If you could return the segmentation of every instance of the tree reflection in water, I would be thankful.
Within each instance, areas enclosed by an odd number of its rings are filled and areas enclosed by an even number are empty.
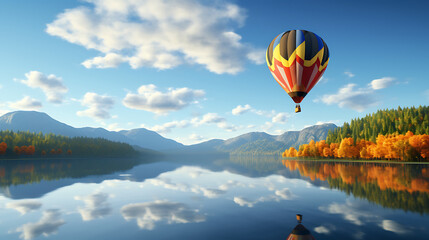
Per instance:
[[[282,160],[284,166],[292,171],[297,171],[303,177],[309,177],[312,181],[319,180],[327,182],[330,188],[340,190],[359,198],[363,198],[380,205],[386,207],[408,211],[423,213],[429,213],[429,167],[425,165],[416,165],[381,163],[360,163],[346,162],[342,163],[334,162],[309,161],[287,160]]]

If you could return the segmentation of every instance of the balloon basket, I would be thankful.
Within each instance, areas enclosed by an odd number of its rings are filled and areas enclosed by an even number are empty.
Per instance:
[[[299,104],[297,104],[295,109],[295,113],[301,112],[301,108]]]

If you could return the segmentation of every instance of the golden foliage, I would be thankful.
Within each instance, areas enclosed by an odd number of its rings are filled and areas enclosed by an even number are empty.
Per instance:
[[[283,157],[299,157],[332,158],[359,159],[374,159],[397,160],[403,161],[406,160],[429,160],[429,135],[425,134],[419,135],[415,135],[409,131],[404,135],[400,134],[378,135],[375,143],[362,139],[354,142],[353,138],[343,138],[340,143],[335,143],[327,144],[325,140],[317,142],[313,140],[308,144],[304,144],[300,146],[298,151],[292,147],[288,149],[283,153]]]

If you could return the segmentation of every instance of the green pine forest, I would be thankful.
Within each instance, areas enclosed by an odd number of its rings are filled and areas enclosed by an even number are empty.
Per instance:
[[[375,142],[378,135],[400,134],[404,135],[409,131],[416,135],[429,134],[429,106],[420,106],[418,107],[403,108],[380,110],[375,113],[368,115],[364,117],[351,120],[350,124],[346,123],[341,127],[337,128],[333,131],[329,131],[326,139],[326,143],[340,143],[343,138],[353,138],[355,142],[362,139],[373,142]]]
[[[67,137],[50,133],[50,134],[23,132],[15,132],[7,130],[5,131],[0,131],[0,158],[31,157],[51,157],[69,156],[82,157],[128,157],[135,156],[139,153],[129,144],[110,141],[102,138],[74,137]]]

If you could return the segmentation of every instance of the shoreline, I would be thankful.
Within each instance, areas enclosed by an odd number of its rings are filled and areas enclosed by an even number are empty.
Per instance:
[[[77,160],[90,159],[107,158],[112,159],[116,158],[120,159],[125,158],[138,158],[138,155],[137,157],[127,156],[117,157],[113,157],[95,156],[97,157],[92,156],[88,156],[88,157],[83,156],[81,157],[56,157],[44,158],[40,157],[28,158],[0,158],[0,163],[3,161],[8,161],[6,162],[15,161],[31,161],[38,160],[36,161],[45,160]]]
[[[398,161],[378,160],[362,160],[342,159],[309,159],[291,158],[283,157],[282,159],[292,160],[301,161],[310,161],[329,162],[345,162],[350,163],[354,162],[363,163],[383,163],[402,164],[409,164],[420,165],[418,164],[424,165],[428,165],[429,163],[429,162],[404,162]]]

